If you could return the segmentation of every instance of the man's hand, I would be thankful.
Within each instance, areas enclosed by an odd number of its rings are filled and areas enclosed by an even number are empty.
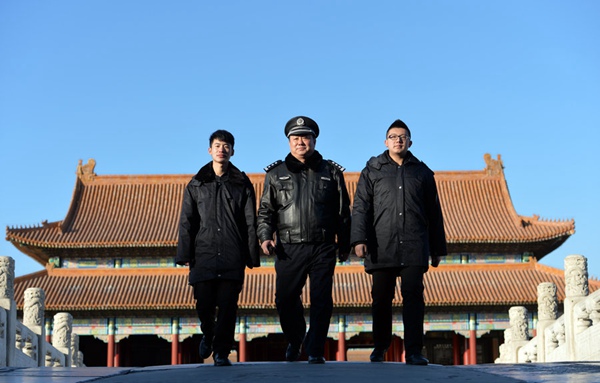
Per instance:
[[[356,254],[359,258],[364,258],[368,253],[367,245],[365,244],[357,244],[354,248],[354,250]]]
[[[339,262],[345,262],[349,257],[349,253],[340,253],[339,252],[338,257]]]
[[[269,255],[273,255],[276,243],[272,240],[266,240],[261,243],[261,248],[264,254]]]
[[[441,257],[439,256],[431,256],[431,265],[434,267],[438,267],[441,261]]]

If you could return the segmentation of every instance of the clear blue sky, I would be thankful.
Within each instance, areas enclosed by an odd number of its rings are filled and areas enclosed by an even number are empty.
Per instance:
[[[322,128],[316,149],[352,171],[360,171],[369,157],[383,151],[384,131],[395,118],[402,118],[413,131],[413,153],[435,170],[483,170],[485,153],[502,156],[512,199],[518,213],[550,219],[576,219],[576,234],[541,262],[562,269],[565,255],[582,254],[588,257],[590,275],[600,276],[598,143],[600,138],[600,1],[520,1],[441,1],[260,1],[40,1],[2,0],[0,4],[0,227],[26,226],[64,219],[70,203],[78,160],[97,159],[97,174],[192,174],[210,159],[207,152],[209,134],[216,129],[229,129],[237,138],[233,163],[247,172],[257,172],[289,151],[282,127],[290,117],[301,114],[314,118]],[[15,257],[17,276],[43,269],[2,239],[0,254]]]

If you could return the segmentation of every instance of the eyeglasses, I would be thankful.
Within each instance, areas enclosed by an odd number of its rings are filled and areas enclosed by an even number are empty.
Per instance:
[[[400,139],[400,141],[405,142],[408,140],[410,140],[410,136],[406,135],[399,135],[391,134],[393,135],[389,135],[387,138],[392,141],[397,141],[395,140]]]

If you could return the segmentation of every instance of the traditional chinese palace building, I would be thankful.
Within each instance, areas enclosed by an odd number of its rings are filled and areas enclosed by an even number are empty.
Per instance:
[[[32,286],[45,290],[47,319],[64,310],[74,315],[73,331],[78,334],[86,366],[139,366],[187,363],[202,363],[197,351],[201,335],[191,288],[187,284],[188,268],[175,266],[179,216],[184,188],[193,175],[98,175],[94,173],[95,162],[91,160],[86,164],[79,164],[71,204],[63,220],[26,228],[7,228],[6,238],[22,252],[44,265],[44,270],[16,278],[15,289],[18,308],[23,308],[23,291]],[[498,347],[509,324],[508,309],[516,305],[525,306],[530,314],[530,329],[536,321],[537,285],[542,282],[554,282],[558,287],[559,302],[565,298],[563,270],[541,265],[538,261],[561,245],[574,231],[574,220],[554,221],[519,215],[512,206],[500,156],[496,161],[486,154],[484,171],[440,171],[435,174],[443,209],[450,254],[439,268],[431,268],[425,276],[426,330],[425,354],[435,364],[468,364],[494,362],[498,355]],[[287,344],[281,331],[274,302],[275,273],[272,259],[264,256],[261,267],[248,270],[239,306],[236,343],[232,358],[239,361],[283,361]],[[365,273],[360,259],[352,258],[344,264],[337,266],[334,283],[334,307],[326,353],[327,360],[367,360],[371,350],[370,276]],[[401,302],[398,284],[394,328],[394,342],[386,357],[390,360],[401,361],[403,357]],[[346,182],[352,200],[359,173],[345,172]],[[249,174],[259,199],[263,188],[264,174]],[[303,294],[305,305],[309,305],[308,283]],[[591,292],[600,287],[599,281],[590,281]],[[47,334],[53,332],[48,321]]]

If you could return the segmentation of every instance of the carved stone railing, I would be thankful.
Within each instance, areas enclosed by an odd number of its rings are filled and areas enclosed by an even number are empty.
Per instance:
[[[52,344],[47,343],[44,324],[45,298],[44,291],[39,288],[28,288],[24,294],[23,322],[18,322],[17,317],[17,309],[14,297],[14,260],[9,257],[0,257],[0,366],[21,367],[83,367],[83,356],[78,349],[78,339],[76,335],[71,333],[72,325],[72,316],[67,313],[59,313],[54,316],[54,333],[52,337]]]
[[[557,288],[554,283],[545,282],[538,285],[538,318],[536,336],[530,340],[527,335],[523,340],[523,326],[527,327],[527,313],[524,307],[513,307],[508,311],[511,319],[509,329],[505,330],[505,342],[500,347],[500,355],[496,363],[554,362],[565,361],[595,361],[600,360],[600,289],[589,296],[587,264],[587,259],[579,255],[571,255],[565,258],[565,287],[566,295],[564,303],[564,312],[562,316],[557,318],[558,307]],[[510,313],[514,310],[515,314]]]

